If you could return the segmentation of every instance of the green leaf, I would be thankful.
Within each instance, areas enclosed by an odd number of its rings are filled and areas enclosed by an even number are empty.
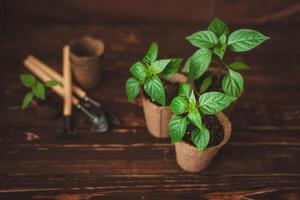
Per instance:
[[[227,36],[229,32],[229,29],[227,25],[223,21],[216,17],[217,18],[214,18],[210,24],[209,23],[208,30],[209,30],[213,32],[218,36],[224,35],[223,34]]]
[[[182,61],[182,59],[180,58],[173,58],[167,65],[163,71],[161,73],[162,76],[166,77],[170,77],[175,74],[178,70]]]
[[[228,69],[228,74],[225,76],[224,77],[222,81],[222,86],[224,93],[231,96],[238,97],[242,94],[244,85],[244,82],[243,78],[240,73],[234,71],[230,69]]]
[[[179,84],[179,93],[178,95],[182,97],[184,97],[188,99],[190,95],[190,85],[187,83],[183,83]]]
[[[45,98],[45,87],[41,82],[37,81],[36,81],[34,85],[32,87],[32,91],[36,97],[41,99],[44,100]]]
[[[24,86],[29,87],[29,88],[33,86],[36,81],[36,78],[33,76],[29,74],[23,74],[19,76],[21,77],[20,78]]]
[[[214,54],[215,54],[222,60],[224,56],[226,49],[227,46],[226,41],[227,38],[226,35],[222,35],[222,37],[221,35],[219,39],[219,43],[213,50]]]
[[[32,92],[28,92],[25,96],[22,103],[22,107],[23,109],[27,108],[29,104],[33,98],[34,94]]]
[[[234,62],[228,65],[232,70],[247,70],[251,68],[246,64],[242,62]]]
[[[200,93],[203,93],[209,88],[212,83],[212,76],[207,76],[202,82],[200,88]]]
[[[192,91],[190,96],[189,99],[189,103],[192,104],[196,104],[196,100],[195,96],[194,91]]]
[[[172,100],[172,101],[170,106],[171,110],[174,114],[179,115],[186,112],[188,107],[188,103],[186,99],[183,97],[178,96],[176,97]]]
[[[149,96],[152,100],[153,101],[159,103],[159,104],[164,106],[166,104],[166,100],[165,91],[161,81],[158,76],[155,75],[148,79],[147,79],[144,85],[144,89],[145,91]]]
[[[172,143],[175,143],[181,141],[185,134],[187,128],[188,120],[185,118],[180,116],[174,115],[173,116],[169,122],[168,125],[168,130]]]
[[[189,73],[191,63],[192,57],[191,55],[186,61],[182,70],[182,72],[187,73]]]
[[[232,102],[236,100],[236,97],[228,96],[223,93],[219,92],[208,92],[203,94],[201,94],[199,99],[200,109],[201,112],[208,115],[212,115],[220,112],[229,106]]]
[[[186,38],[193,46],[200,48],[210,48],[215,47],[218,43],[218,38],[214,32],[210,31],[200,31],[191,35]]]
[[[195,108],[189,111],[188,116],[189,119],[192,123],[193,124],[197,127],[199,128],[202,127],[202,121],[201,116],[199,112],[196,107]]]
[[[153,63],[152,64],[152,68],[154,69],[155,73],[156,74],[157,74],[163,71],[170,62],[172,60],[168,59],[161,59],[163,60],[158,60]]]
[[[193,80],[199,78],[207,69],[211,61],[211,57],[212,53],[210,50],[206,49],[200,49],[193,54],[190,65],[189,69],[188,78],[189,80]]]
[[[61,82],[60,82],[56,80],[50,80],[45,82],[45,86],[51,88],[57,85],[61,85]]]
[[[129,69],[131,73],[135,78],[139,80],[143,83],[145,81],[146,75],[146,71],[147,69],[142,62],[139,62],[141,61],[135,63],[129,68],[131,69]]]
[[[140,84],[139,80],[138,80],[135,78],[132,77],[128,79],[126,83],[125,90],[126,88],[126,93],[129,101],[130,101],[134,100],[139,93],[140,91]]]
[[[208,144],[209,144],[210,136],[208,129],[205,127],[200,127],[202,128],[197,128],[192,131],[192,138],[191,138],[196,147],[201,151],[204,151]]]
[[[235,31],[229,35],[228,41],[228,45],[229,45],[232,51],[237,52],[243,52],[248,51],[256,47],[262,43],[270,38],[254,30],[248,29],[241,29],[236,31]]]
[[[157,43],[153,42],[147,52],[144,58],[143,57],[143,62],[144,62],[150,65],[157,59],[158,51],[158,47]]]

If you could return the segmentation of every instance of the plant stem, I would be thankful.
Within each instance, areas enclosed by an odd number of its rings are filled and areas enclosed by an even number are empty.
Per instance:
[[[226,74],[226,70],[221,68],[213,67],[212,67],[208,69],[208,72],[210,72],[214,74],[220,74],[218,73],[222,74]]]
[[[208,72],[209,71],[213,73],[212,74],[216,76],[217,79],[216,82],[219,87],[221,84],[221,78],[223,74],[224,76],[227,72],[228,66],[224,61],[220,60],[217,61],[213,60],[212,63],[218,66],[214,68],[213,67],[209,68]]]

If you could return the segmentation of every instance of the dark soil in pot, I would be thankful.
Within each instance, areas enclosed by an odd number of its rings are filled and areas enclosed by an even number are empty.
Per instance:
[[[53,92],[51,91],[47,91],[46,94],[46,99],[44,100],[37,100],[36,103],[35,108],[37,115],[44,119],[53,119],[57,117],[62,110],[62,102],[60,98]]]
[[[224,91],[222,89],[222,80],[224,76],[225,75],[216,75],[215,73],[213,76],[211,72],[205,72],[200,78],[195,80],[194,82],[196,89],[196,90],[200,92],[200,88],[202,83],[205,78],[211,75],[212,75],[212,84],[210,86],[205,92],[216,91],[220,91],[220,92]]]
[[[215,146],[222,142],[222,141],[224,137],[224,132],[222,124],[220,122],[216,116],[206,116],[203,118],[203,122],[205,126],[209,131],[210,136],[210,140],[208,146],[206,147],[210,147]],[[191,138],[191,131],[196,127],[193,125],[189,125],[187,132],[185,135],[183,140],[187,143],[193,146],[195,146],[192,141]]]
[[[162,83],[164,87],[166,96],[166,105],[170,105],[171,102],[173,98],[175,98],[178,94],[179,87],[179,83],[173,83],[169,81],[165,80],[162,79]],[[162,106],[158,104],[157,103],[152,101],[150,97],[144,92],[145,97],[147,97],[150,101],[158,106]]]
[[[222,85],[222,80],[224,76],[225,75],[215,74],[213,76],[211,72],[205,72],[200,78],[195,80],[194,83],[197,92],[198,90],[200,94],[200,90],[201,84],[206,77],[210,75],[212,75],[212,85],[204,92],[209,92],[216,91],[223,92]],[[234,108],[234,105],[236,104],[231,104],[227,109],[223,111],[227,116],[230,116]]]

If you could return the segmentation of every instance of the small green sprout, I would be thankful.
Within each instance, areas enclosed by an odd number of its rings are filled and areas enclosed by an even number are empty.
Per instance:
[[[61,84],[59,81],[53,80],[46,81],[44,84],[38,80],[32,75],[28,74],[21,74],[20,77],[22,83],[25,87],[30,88],[30,91],[26,93],[22,103],[22,107],[23,109],[27,108],[30,103],[33,99],[34,97],[38,99],[45,100],[46,96],[46,88],[50,88],[55,86]]]

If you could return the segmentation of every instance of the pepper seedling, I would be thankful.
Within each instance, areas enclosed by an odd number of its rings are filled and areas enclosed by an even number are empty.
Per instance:
[[[228,26],[223,21],[216,17],[208,26],[207,30],[196,32],[186,38],[192,45],[200,49],[195,52],[192,56],[188,58],[182,71],[188,73],[189,80],[194,80],[203,75],[212,62],[217,68],[217,74],[223,74],[222,83],[218,82],[217,84],[222,86],[222,88],[225,94],[238,97],[242,94],[244,85],[244,80],[241,74],[236,70],[246,70],[250,68],[246,63],[236,61],[228,64],[223,59],[226,51],[228,48],[232,51],[237,53],[249,51],[271,38],[257,31],[250,29],[240,29],[230,33]],[[206,76],[202,82],[200,88],[201,93],[205,92],[210,86],[212,83],[212,76]],[[216,56],[216,60],[212,58]]]
[[[202,122],[202,118],[206,115],[213,115],[222,111],[228,107],[231,103],[237,99],[236,97],[230,96],[220,92],[208,92],[201,94],[197,102],[193,89],[192,91],[190,88],[190,85],[186,83],[182,83],[179,87],[179,92],[178,96],[173,99],[170,106],[173,114],[174,114],[169,122],[168,127],[169,133],[172,143],[178,142],[182,140],[187,132],[187,128],[191,123],[195,128],[191,132],[191,139],[194,144],[200,151],[204,151],[207,146],[209,142],[210,136],[209,131]]]
[[[45,84],[44,84],[36,79],[33,75],[27,74],[21,74],[20,77],[22,83],[25,87],[30,88],[30,91],[26,93],[22,103],[22,107],[23,109],[27,108],[29,104],[33,99],[34,98],[45,100],[46,96],[45,93],[46,88],[50,88],[55,86],[61,84],[59,81],[55,80],[50,80],[45,82]]]
[[[163,59],[157,60],[158,54],[158,45],[154,42],[153,42],[147,52],[142,61],[138,61],[131,66],[129,70],[133,76],[127,80],[125,88],[128,99],[130,101],[134,100],[140,92],[142,88],[152,101],[162,106],[166,106],[166,96],[164,87],[160,77],[170,77],[175,74],[178,70],[182,61],[182,58]]]

